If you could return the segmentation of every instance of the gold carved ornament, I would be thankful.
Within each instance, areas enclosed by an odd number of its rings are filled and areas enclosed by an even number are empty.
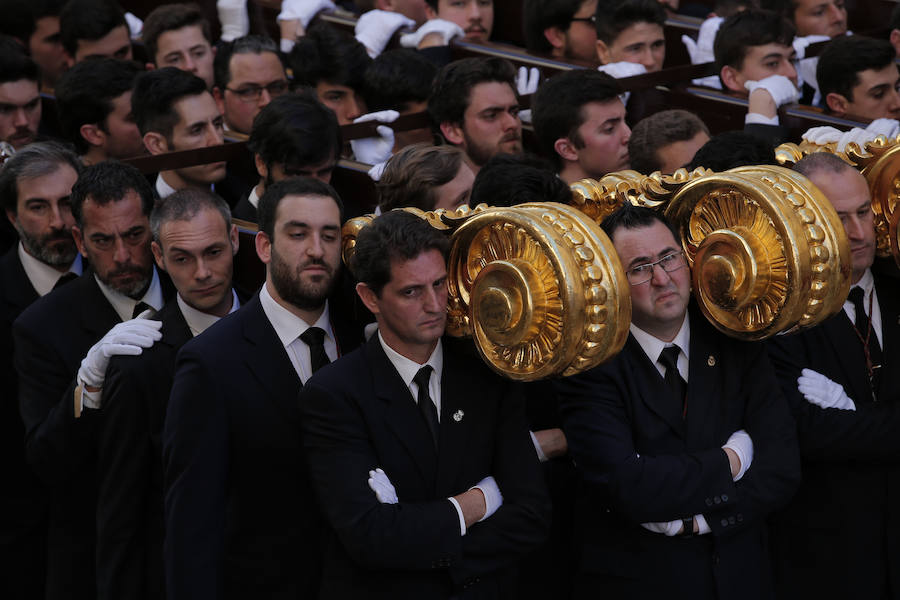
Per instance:
[[[866,143],[863,148],[855,143],[848,144],[842,152],[837,152],[837,143],[818,145],[805,140],[799,144],[782,144],[776,148],[776,158],[782,165],[791,167],[806,155],[816,152],[826,152],[835,154],[860,171],[866,179],[870,190],[876,233],[877,255],[881,257],[893,256],[896,263],[900,267],[900,251],[897,240],[897,214],[900,210],[900,142],[896,139],[889,139],[879,135],[874,141]]]
[[[631,316],[630,289],[611,242],[595,222],[572,207],[551,203],[535,203],[506,208],[478,207],[472,211],[451,213],[412,211],[452,236],[448,269],[449,308],[447,334],[459,337],[471,336],[481,356],[494,371],[513,379],[527,381],[582,372],[616,355],[626,343]],[[374,217],[366,216],[346,222],[343,229],[343,257],[349,265],[358,232]]]

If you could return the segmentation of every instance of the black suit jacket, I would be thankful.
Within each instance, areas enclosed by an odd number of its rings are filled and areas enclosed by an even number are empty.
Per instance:
[[[549,504],[535,453],[527,431],[522,398],[509,382],[493,374],[477,357],[468,357],[445,341],[438,453],[409,391],[384,352],[376,335],[362,348],[317,373],[299,395],[303,430],[313,483],[333,533],[326,547],[321,598],[401,598],[498,597],[501,582],[510,587],[509,570],[515,560],[544,541],[549,524]],[[489,474],[495,477],[505,502],[492,517],[472,527],[461,537],[458,514],[447,498],[464,492]],[[381,505],[367,485],[368,471],[380,466],[391,480],[401,502]]]
[[[232,210],[232,217],[254,223],[257,223],[257,208],[252,205],[249,200],[249,196],[253,188],[251,190],[242,196]]]
[[[47,585],[48,598],[93,598],[95,594],[94,569],[94,518],[96,490],[95,437],[101,411],[86,410],[78,420],[74,416],[74,398],[75,378],[82,359],[90,348],[120,319],[97,285],[92,271],[88,269],[81,277],[34,302],[14,323],[15,364],[19,377],[19,405],[26,432],[25,443],[27,460],[39,477],[51,487]],[[170,295],[171,283],[161,275],[164,296]]]
[[[827,598],[900,598],[900,415],[900,290],[895,279],[875,273],[875,282],[882,319],[883,359],[876,402],[872,401],[862,347],[845,312],[841,312],[814,328],[795,335],[777,337],[769,342],[769,351],[794,414],[803,460],[803,483],[791,504],[773,519],[773,550],[779,595]],[[811,368],[842,385],[858,410],[822,409],[806,401],[796,388],[801,368]]]
[[[239,598],[292,599],[315,596],[319,581],[321,517],[315,504],[301,450],[297,397],[301,383],[257,296],[237,312],[227,316],[182,348],[178,355],[175,378],[164,425],[163,442],[166,534],[164,552],[168,599]],[[341,350],[347,351],[359,343],[358,333],[346,325],[332,309],[333,325]]]
[[[789,499],[800,479],[799,456],[793,423],[762,344],[738,342],[716,331],[697,310],[691,309],[687,417],[682,419],[682,404],[673,400],[654,364],[631,334],[622,352],[606,364],[558,382],[563,422],[571,453],[583,478],[585,491],[576,517],[583,540],[579,585],[597,597],[646,598],[701,598],[758,599],[772,596],[771,571],[765,538],[765,518]],[[723,444],[740,428],[753,439],[753,461],[739,482],[733,482]],[[712,533],[685,539],[649,532],[640,523],[670,521],[703,513]]]

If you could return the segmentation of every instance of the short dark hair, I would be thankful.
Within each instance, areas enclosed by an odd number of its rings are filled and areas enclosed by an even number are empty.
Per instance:
[[[598,4],[596,26],[597,38],[608,45],[613,44],[620,34],[627,28],[639,23],[647,23],[654,24],[664,27],[667,14],[658,0],[601,0]]]
[[[777,165],[774,150],[770,144],[760,137],[741,131],[731,131],[713,135],[710,140],[699,149],[687,168],[692,170],[698,167],[703,167],[718,172],[725,171],[739,166],[756,165]]]
[[[364,75],[367,67],[372,60],[368,55],[364,46],[349,33],[337,30],[326,22],[322,21],[313,24],[307,31],[305,36],[299,39],[288,56],[288,62],[293,72],[293,82],[295,86],[305,86],[314,87],[321,81],[348,87],[355,91],[363,92],[364,86]]]
[[[587,118],[582,108],[587,104],[593,102],[605,103],[617,100],[621,88],[618,82],[608,74],[592,70],[571,70],[559,74],[544,82],[538,89],[532,100],[532,123],[540,152],[560,167],[561,159],[553,148],[557,139],[568,137],[579,147],[583,147],[583,141],[577,131]]]
[[[553,47],[544,35],[546,29],[554,26],[564,30],[568,28],[584,0],[524,0],[523,11],[523,28],[526,47],[529,52],[542,53],[549,53]]]
[[[843,96],[849,101],[853,102],[853,88],[860,83],[859,73],[869,69],[880,70],[894,63],[895,51],[890,41],[859,36],[838,36],[828,43],[819,55],[816,77],[823,100],[830,93],[837,93]]]
[[[424,252],[434,250],[440,251],[446,261],[449,250],[449,240],[445,234],[435,229],[423,219],[403,210],[393,210],[377,217],[359,232],[351,266],[356,279],[365,284],[379,297],[384,287],[391,280],[391,265],[393,261],[406,261],[414,259]]]
[[[781,15],[767,10],[749,9],[734,14],[723,21],[717,33],[714,44],[714,51],[716,67],[720,71],[723,66],[729,66],[738,70],[742,69],[749,48],[773,43],[791,47],[795,32],[794,26]]]
[[[814,152],[804,157],[793,166],[792,170],[809,178],[816,173],[821,172],[825,172],[839,174],[854,168],[838,156],[827,152]]]
[[[11,36],[20,40],[27,46],[30,38],[36,29],[36,19],[33,14],[30,0],[5,0],[1,5],[3,17],[0,21],[0,34]]]
[[[159,37],[166,32],[178,30],[190,26],[199,26],[204,37],[208,42],[212,42],[209,23],[196,3],[176,3],[158,6],[144,20],[141,38],[146,48],[149,57],[155,64]]]
[[[306,91],[276,97],[258,113],[254,120],[247,146],[248,150],[259,155],[268,168],[277,163],[287,166],[317,165],[330,158],[338,159],[342,147],[340,130],[334,113],[318,101],[313,93]]]
[[[364,74],[364,86],[363,95],[370,112],[392,109],[405,110],[409,102],[427,102],[434,78],[437,72],[437,67],[417,51],[403,48],[385,51],[368,64]]]
[[[275,55],[283,65],[283,59],[278,47],[271,38],[264,36],[251,34],[234,40],[230,42],[224,42],[218,45],[214,61],[214,83],[223,93],[231,80],[230,64],[233,56],[241,54],[261,54],[269,52]]]
[[[160,232],[163,225],[173,221],[188,221],[202,210],[215,210],[222,216],[227,232],[231,229],[231,213],[228,204],[218,195],[210,191],[193,188],[185,188],[165,197],[157,200],[150,215],[150,225],[153,237],[156,242],[160,243]]]
[[[259,200],[257,213],[258,227],[259,231],[265,233],[270,239],[274,240],[277,209],[283,198],[289,195],[306,196],[321,196],[333,198],[340,212],[340,220],[343,221],[344,210],[342,200],[332,186],[319,180],[308,177],[295,177],[283,180],[267,187],[263,195]]]
[[[61,166],[70,166],[78,175],[82,170],[82,166],[76,155],[66,146],[58,142],[48,141],[34,143],[27,145],[18,151],[4,163],[0,169],[0,199],[2,199],[4,209],[14,214],[17,214],[18,198],[18,184],[19,180],[38,178],[53,173]]]
[[[686,110],[675,109],[658,112],[639,121],[632,130],[631,137],[628,144],[630,164],[631,168],[643,174],[649,174],[661,169],[662,165],[658,153],[660,149],[677,142],[690,140],[701,132],[709,134],[708,128],[698,116]]]
[[[28,56],[22,46],[12,38],[8,36],[0,36],[0,84],[24,80],[40,83],[40,71],[38,65]]]
[[[173,106],[183,98],[208,93],[205,82],[201,78],[171,66],[142,73],[136,79],[132,96],[132,110],[135,120],[142,135],[150,131],[160,133],[171,143],[172,132],[180,117]]]
[[[505,59],[496,57],[474,57],[454,61],[444,66],[438,73],[434,81],[428,103],[428,111],[433,123],[436,127],[445,122],[461,124],[464,118],[464,114],[469,104],[472,90],[478,84],[492,82],[508,83],[515,94],[517,88],[515,83],[516,71],[512,64]]]
[[[479,171],[474,181],[469,203],[472,208],[481,203],[499,207],[515,205],[528,202],[555,202],[567,204],[572,200],[572,192],[569,186],[553,172],[552,165],[537,157],[526,155],[496,154]]]
[[[104,37],[117,27],[124,26],[128,28],[123,11],[115,0],[69,0],[64,7],[60,14],[60,34],[63,47],[71,57],[75,57],[78,47],[79,40],[97,40]]]
[[[889,30],[900,29],[900,4],[897,4],[892,10],[889,20],[888,27]]]
[[[447,183],[456,177],[463,162],[464,152],[457,147],[448,145],[439,146],[420,143],[407,146],[396,153],[388,160],[380,179],[376,184],[379,206],[384,213],[395,208],[414,207],[426,211],[434,210],[436,202],[435,188]]]
[[[658,222],[664,224],[671,232],[676,242],[680,244],[680,234],[674,225],[664,217],[661,212],[647,207],[633,205],[629,202],[625,202],[622,206],[605,217],[601,223],[601,227],[608,237],[614,241],[614,234],[620,228],[631,230],[650,226]]]
[[[141,200],[142,214],[149,217],[155,201],[155,192],[141,172],[133,166],[113,160],[106,160],[84,169],[73,186],[70,198],[72,213],[79,228],[84,228],[83,215],[83,206],[87,199],[100,206],[121,201],[130,190],[136,192]]]
[[[64,73],[56,84],[55,91],[61,131],[64,137],[75,145],[78,152],[83,154],[89,150],[90,146],[80,133],[81,126],[87,124],[96,124],[107,133],[107,118],[114,108],[112,101],[132,89],[136,77],[141,71],[137,63],[111,58],[99,58],[94,60],[80,62]]]

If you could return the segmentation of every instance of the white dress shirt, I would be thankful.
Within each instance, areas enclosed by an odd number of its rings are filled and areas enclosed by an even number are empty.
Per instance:
[[[176,298],[179,308],[185,320],[192,335],[195,337],[219,320],[221,318],[214,315],[200,311],[189,305],[184,301],[179,293]],[[234,313],[240,307],[240,303],[236,293],[232,288],[232,304],[228,314]]]
[[[157,176],[155,187],[159,197],[161,199],[165,198],[175,193],[177,190],[168,184],[163,178],[162,173]]]
[[[256,209],[258,209],[259,197],[257,191],[258,185],[253,187],[248,196],[248,202]]]
[[[19,241],[17,252],[19,258],[27,277],[39,296],[43,296],[50,292],[62,276],[66,274],[44,263],[27,253],[22,243]],[[80,276],[83,272],[82,259],[81,254],[76,254],[76,257],[66,273],[70,272]]]
[[[868,311],[870,296],[872,301],[871,314],[869,316],[872,329],[877,338],[880,347],[884,348],[882,333],[882,324],[880,308],[877,295],[874,286],[874,278],[870,269],[867,269],[861,279],[851,287],[861,287],[864,293],[863,300],[863,304],[864,310]],[[852,323],[855,323],[856,313],[854,304],[848,299],[843,305],[843,309],[846,313]],[[864,337],[866,332],[860,332]]]
[[[443,362],[443,353],[440,339],[428,360],[423,364],[419,364],[412,360],[403,356],[391,348],[385,341],[379,330],[378,339],[388,358],[397,371],[406,386],[409,390],[414,401],[418,401],[419,385],[412,380],[423,366],[428,365],[432,367],[433,371],[429,380],[429,388],[428,392],[436,408],[439,422],[441,413],[441,381]]]
[[[263,311],[273,327],[300,379],[304,383],[313,375],[312,370],[309,346],[298,338],[311,326],[320,327],[325,333],[324,343],[326,355],[332,362],[338,359],[338,351],[336,339],[331,326],[328,301],[326,301],[324,309],[318,320],[313,325],[308,323],[278,303],[271,295],[268,289],[268,284],[264,284],[261,289],[259,295],[260,301]]]
[[[153,268],[151,282],[143,296],[136,300],[118,292],[109,287],[105,284],[94,274],[95,279],[101,291],[123,322],[132,319],[134,309],[141,301],[158,311],[164,306],[164,299],[157,269]]]

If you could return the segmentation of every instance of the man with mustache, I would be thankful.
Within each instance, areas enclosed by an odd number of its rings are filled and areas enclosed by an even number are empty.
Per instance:
[[[428,103],[428,111],[434,128],[448,143],[459,147],[466,152],[467,159],[475,174],[493,156],[500,153],[522,154],[522,125],[519,116],[520,108],[516,88],[514,67],[503,58],[487,58],[467,58],[449,64],[440,70],[435,80]]]
[[[124,352],[136,354],[159,338],[158,322],[132,318],[148,309],[161,309],[172,287],[153,267],[148,216],[154,200],[152,190],[143,175],[132,167],[109,161],[86,168],[71,189],[71,209],[75,223],[71,229],[78,249],[91,265],[78,279],[33,303],[13,324],[15,366],[19,376],[18,399],[25,430],[25,449],[28,462],[50,490],[50,521],[48,537],[47,598],[96,598],[94,582],[95,498],[96,461],[93,451],[105,370],[110,356]]]
[[[834,154],[814,154],[798,162],[794,169],[807,177],[829,199],[845,229],[851,253],[851,290],[841,311],[816,327],[794,335],[776,336],[767,345],[795,419],[803,460],[803,480],[796,496],[772,521],[772,543],[778,596],[788,598],[795,593],[817,598],[900,598],[900,513],[898,492],[893,483],[900,473],[897,462],[900,451],[900,300],[897,278],[875,259],[876,237],[870,192],[864,177]]]
[[[0,260],[0,380],[4,381],[8,400],[2,406],[0,442],[6,465],[5,493],[0,496],[0,554],[8,558],[0,564],[0,579],[15,597],[42,597],[46,562],[47,496],[24,457],[24,427],[16,404],[17,378],[12,362],[13,353],[11,327],[15,319],[37,299],[81,274],[83,266],[70,232],[74,223],[69,204],[71,189],[82,167],[73,152],[56,143],[45,142],[32,144],[18,152],[4,164],[0,174],[0,193],[7,217],[17,232],[19,240]]]
[[[36,140],[42,113],[41,97],[39,92],[40,76],[36,63],[22,52],[12,50],[9,44],[3,44],[3,52],[0,52],[0,143],[7,143],[17,150]]]
[[[333,292],[340,273],[342,205],[337,193],[327,184],[311,178],[292,178],[270,185],[259,201],[256,252],[266,266],[266,283],[246,305],[183,346],[179,354],[162,436],[166,533],[164,552],[167,596],[170,600],[236,598],[288,599],[317,597],[322,547],[319,541],[321,522],[300,447],[298,391],[316,370],[358,345],[362,339]]]

